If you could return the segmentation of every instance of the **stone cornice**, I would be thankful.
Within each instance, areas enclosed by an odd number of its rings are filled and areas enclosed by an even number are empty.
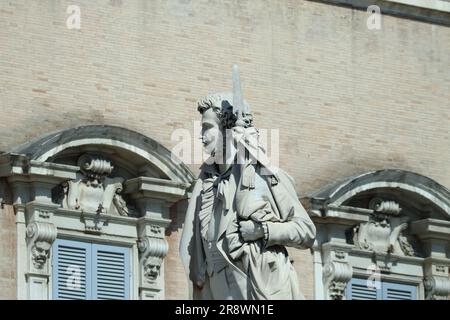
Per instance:
[[[30,160],[28,156],[20,154],[4,154],[0,156],[0,177],[8,177],[10,180],[26,182],[48,182],[55,183],[76,178],[76,174],[80,167],[75,166],[32,160]]]
[[[424,259],[425,258],[414,256],[405,256],[394,254],[382,252],[378,252],[370,251],[356,248],[352,248],[350,252],[352,255],[370,258],[374,258],[377,260],[381,261],[402,262],[406,262],[410,264],[414,264],[418,265],[423,263]]]
[[[174,182],[174,181],[156,178],[144,177],[138,177],[131,179],[127,180],[124,184],[125,188],[124,192],[131,195],[133,199],[144,198],[152,198],[172,201],[176,201],[187,197],[187,193],[186,191],[190,188],[191,184],[187,183]]]
[[[415,234],[421,239],[432,239],[450,241],[450,222],[448,221],[433,219],[427,218],[429,219],[424,219],[412,222],[411,225],[411,234]]]
[[[347,225],[351,226],[363,222],[369,222],[369,214],[373,212],[373,210],[353,207],[328,205],[324,208],[322,216],[318,216],[313,213],[311,217],[315,223],[329,223],[334,224]]]
[[[63,216],[76,218],[78,220],[81,218],[79,217],[93,219],[99,217],[105,219],[109,222],[112,222],[120,224],[129,225],[136,225],[138,219],[134,217],[121,216],[115,215],[103,214],[99,214],[91,212],[85,212],[77,210],[61,208],[59,208],[53,212],[55,216]]]
[[[312,1],[326,3],[337,5],[345,6],[366,11],[369,6],[374,5],[380,6],[381,14],[385,14],[407,18],[426,22],[450,26],[450,2],[439,0],[309,0]]]

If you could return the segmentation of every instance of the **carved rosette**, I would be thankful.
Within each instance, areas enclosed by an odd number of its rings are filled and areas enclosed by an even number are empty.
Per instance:
[[[325,265],[323,271],[323,276],[325,287],[327,293],[327,297],[332,300],[342,300],[344,297],[345,289],[348,283],[352,277],[353,271],[351,266],[348,262],[347,257],[347,253],[340,250],[338,250],[331,253],[332,258],[330,262]]]
[[[43,269],[49,257],[51,247],[57,235],[57,228],[51,223],[37,222],[33,222],[28,225],[26,233],[29,250],[31,256],[31,260],[34,267],[39,270]]]
[[[166,240],[162,238],[145,237],[138,240],[138,247],[142,269],[142,274],[145,279],[150,283],[155,283],[158,279],[160,275],[161,267],[164,258],[168,252],[168,244]]]

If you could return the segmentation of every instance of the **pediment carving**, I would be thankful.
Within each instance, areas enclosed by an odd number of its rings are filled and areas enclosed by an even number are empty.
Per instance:
[[[110,177],[114,167],[110,160],[103,156],[94,154],[84,154],[79,157],[77,165],[80,167],[80,177],[75,180],[65,182],[60,187],[59,197],[62,203],[62,207],[69,209],[100,214],[104,214],[126,216],[130,216],[130,210],[122,195],[124,178],[120,177]]]
[[[396,201],[390,200],[386,200],[376,197],[369,202],[369,209],[373,210],[368,222],[361,223],[353,228],[353,241],[356,246],[361,249],[382,253],[388,253],[405,256],[415,256],[418,254],[408,239],[406,232],[409,226],[410,218],[406,215],[402,215],[402,209]]]

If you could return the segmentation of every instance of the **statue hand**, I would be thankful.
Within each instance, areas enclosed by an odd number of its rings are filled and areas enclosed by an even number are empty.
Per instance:
[[[196,280],[195,286],[200,290],[202,290],[204,285],[204,281],[198,280],[197,282]]]
[[[239,222],[239,229],[241,234],[244,241],[253,241],[264,237],[264,231],[261,223],[258,223],[251,220],[246,220],[248,221],[243,221]]]

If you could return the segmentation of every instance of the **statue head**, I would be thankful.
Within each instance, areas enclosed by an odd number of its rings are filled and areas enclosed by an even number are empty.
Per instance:
[[[247,113],[242,119],[239,119],[233,107],[233,95],[230,91],[223,93],[217,93],[211,94],[198,101],[198,110],[202,116],[201,124],[202,128],[202,142],[205,148],[205,152],[213,156],[218,152],[223,151],[226,146],[227,130],[231,129],[237,125],[248,127],[252,126],[253,119],[251,114]],[[243,101],[245,105],[248,106],[247,102]]]

